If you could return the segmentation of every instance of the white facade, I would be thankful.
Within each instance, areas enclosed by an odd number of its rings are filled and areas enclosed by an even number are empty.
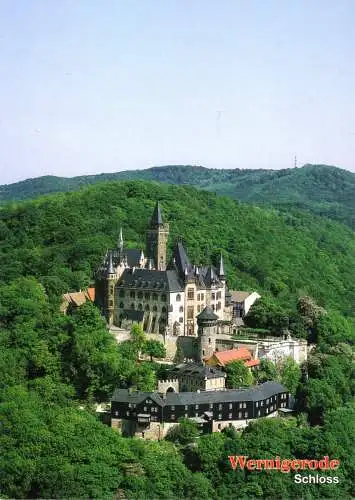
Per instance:
[[[244,301],[244,314],[247,315],[251,307],[261,296],[256,292],[252,292]]]

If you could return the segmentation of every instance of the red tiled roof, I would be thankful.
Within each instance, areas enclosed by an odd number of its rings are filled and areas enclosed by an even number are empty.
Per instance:
[[[248,360],[252,358],[250,351],[243,347],[240,348],[227,350],[226,351],[214,352],[214,355],[217,359],[219,363],[223,366],[233,361],[242,360]]]
[[[260,364],[260,360],[258,359],[252,359],[247,361],[243,364],[247,367],[249,367],[258,366]]]

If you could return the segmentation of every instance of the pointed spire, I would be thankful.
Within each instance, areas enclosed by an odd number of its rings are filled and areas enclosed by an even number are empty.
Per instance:
[[[118,247],[121,253],[123,250],[123,246],[124,244],[123,239],[122,226],[120,229],[120,233],[118,243]]]
[[[110,251],[109,254],[109,264],[108,273],[110,274],[114,274],[114,271],[112,257],[112,251]]]
[[[151,222],[152,226],[160,225],[163,224],[163,220],[160,207],[159,202],[157,202],[152,216]]]
[[[225,275],[224,270],[224,266],[222,252],[220,255],[219,272],[219,277],[224,277]]]

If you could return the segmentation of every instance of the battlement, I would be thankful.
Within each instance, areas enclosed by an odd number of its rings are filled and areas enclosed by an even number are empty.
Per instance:
[[[168,392],[179,392],[179,381],[178,379],[174,379],[170,378],[172,379],[158,380],[158,393],[162,393],[164,394]]]

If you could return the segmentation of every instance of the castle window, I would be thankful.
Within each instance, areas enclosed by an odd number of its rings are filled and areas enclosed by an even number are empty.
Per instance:
[[[232,413],[229,413],[229,417],[227,418],[232,419]]]
[[[193,319],[194,317],[194,308],[193,306],[189,306],[187,310],[187,318],[189,319]]]
[[[205,354],[205,350],[203,350],[202,353],[203,357]]]
[[[135,305],[136,304],[132,303],[131,302],[130,309],[134,310],[135,309]]]
[[[128,411],[126,411],[126,416],[129,416],[130,414],[130,412]]]
[[[193,300],[194,298],[194,289],[192,288],[188,288],[188,300]]]
[[[162,308],[162,313],[166,313],[166,308],[164,305]]]
[[[156,312],[157,311],[157,307],[155,304],[153,307],[153,311]]]
[[[141,298],[139,299],[143,298],[143,294],[140,290],[140,292],[138,292],[138,298]]]
[[[133,298],[135,298],[135,291],[131,291],[130,293],[130,297]]]
[[[185,413],[185,418],[188,418],[188,413]]]
[[[245,404],[247,403],[243,403],[243,408],[245,409],[247,405]]]
[[[199,313],[201,310],[201,306],[199,305],[197,305],[197,312]]]
[[[156,293],[153,293],[153,298],[152,296],[153,300],[158,300],[158,297]]]
[[[204,301],[204,295],[202,292],[201,297],[201,301]]]
[[[188,409],[188,405],[185,405],[185,411],[189,410]]]
[[[179,308],[179,312],[182,313],[184,309],[183,306],[180,306]]]
[[[213,403],[210,403],[209,406],[210,409],[213,409]]]
[[[161,296],[161,300],[165,302],[167,299],[166,294],[162,294]]]
[[[147,407],[145,405],[143,409],[146,413],[147,411]]]
[[[138,310],[142,310],[143,308],[143,306],[141,302],[138,306]]]
[[[208,341],[209,344],[211,344],[211,338],[209,338]]]
[[[216,305],[212,304],[212,310],[215,311],[215,306]]]
[[[218,407],[219,410],[222,410],[222,404],[219,404]]]
[[[220,412],[218,415],[218,419],[221,420],[222,420],[222,415]]]
[[[248,412],[245,412],[244,414],[244,418],[248,418]]]
[[[197,410],[199,409],[199,405],[197,403],[195,406],[196,411]]]
[[[175,420],[175,414],[171,414],[171,420]]]
[[[145,294],[145,299],[148,300],[150,299],[150,294],[151,293],[147,292]]]
[[[124,306],[123,302],[120,302],[119,306],[120,308],[124,308]]]
[[[115,411],[115,415],[116,417],[119,416],[119,412],[117,411]]]
[[[181,301],[181,295],[179,294],[176,295],[176,300],[177,302]]]
[[[173,411],[175,410],[175,406],[173,404],[171,407],[172,412]]]
[[[259,409],[258,412],[258,417],[260,417],[261,413]]]
[[[112,285],[110,288],[110,293],[113,294],[114,292],[114,288]]]
[[[110,306],[113,306],[113,300],[110,300],[109,303]]]
[[[120,295],[118,296],[123,298],[125,295],[125,291],[124,290],[120,290],[119,294]]]
[[[151,310],[150,309],[149,304],[146,304],[145,309],[147,311]]]
[[[231,402],[229,405],[229,409],[232,409],[232,405],[233,406]]]
[[[211,300],[215,300],[215,293],[212,293],[211,296]]]
[[[197,294],[197,300],[200,301],[200,294]]]
[[[241,419],[242,417],[242,412],[239,412],[238,414],[238,418]]]
[[[221,302],[218,302],[217,306],[217,310],[220,310],[221,308]]]
[[[181,316],[179,319],[179,323],[183,323],[183,319]]]
[[[264,401],[261,401],[260,404],[261,407],[265,406],[264,405]]]
[[[256,408],[258,408],[259,404],[259,402],[256,402]]]

